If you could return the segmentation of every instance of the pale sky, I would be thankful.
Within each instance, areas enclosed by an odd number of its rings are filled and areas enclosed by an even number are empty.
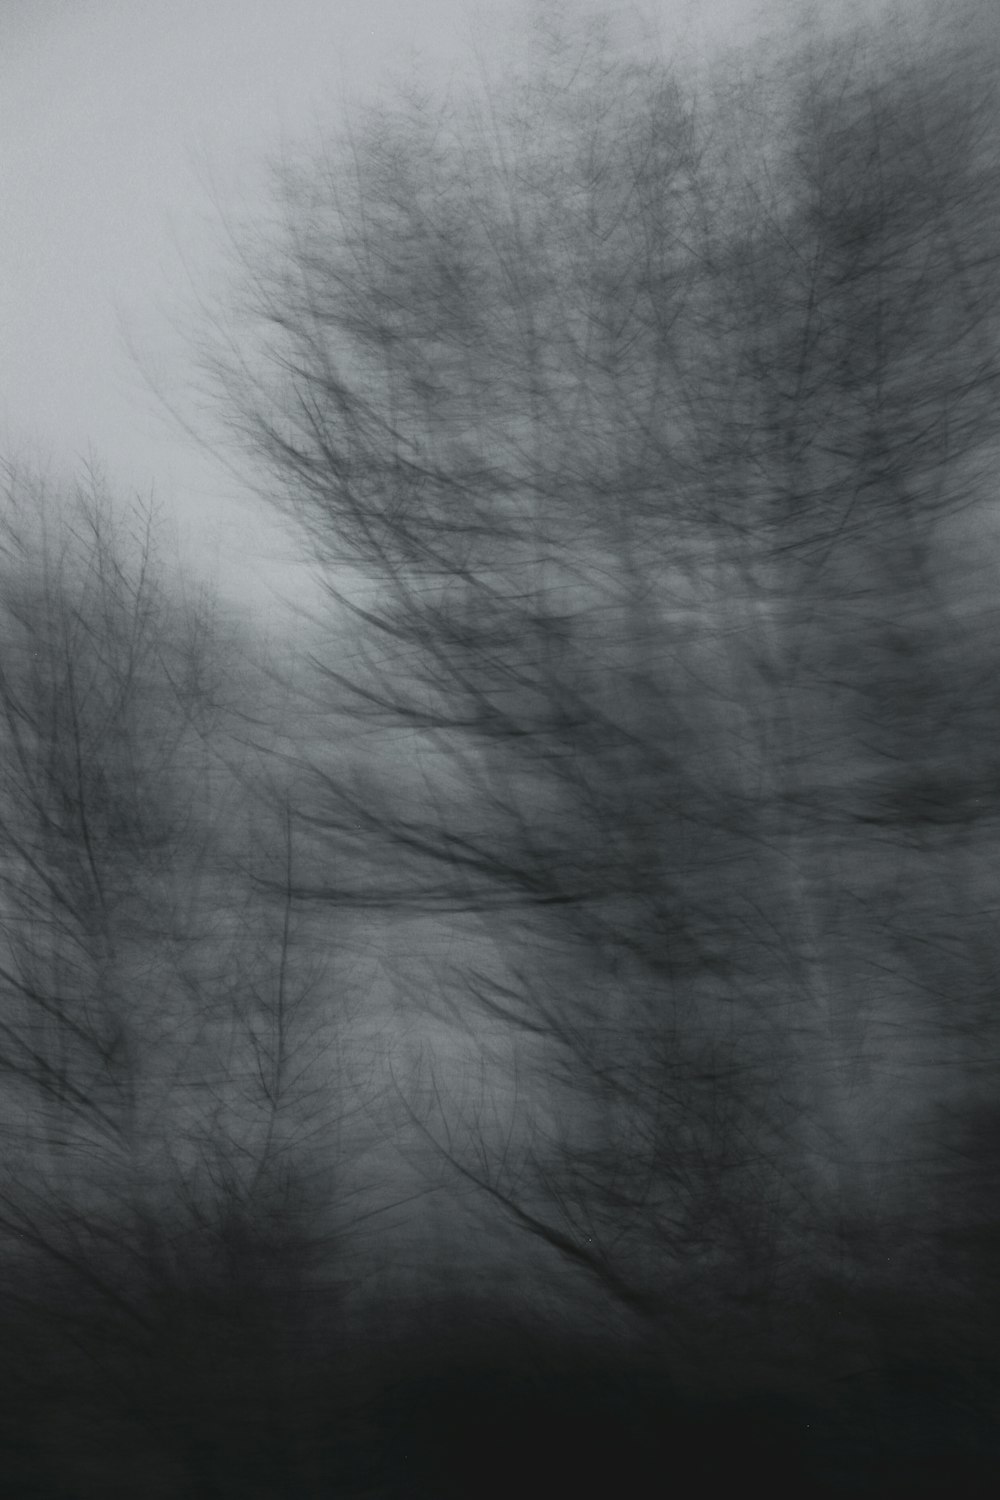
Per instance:
[[[185,545],[230,596],[266,606],[273,590],[297,592],[292,543],[240,489],[236,480],[167,420],[129,350],[130,341],[183,412],[191,359],[182,334],[191,330],[192,306],[221,267],[224,236],[219,211],[244,216],[262,190],[265,161],[282,147],[342,118],[346,98],[370,99],[390,83],[393,70],[446,86],[476,68],[475,48],[493,70],[526,43],[531,0],[0,0],[0,188],[4,217],[0,248],[0,448],[70,473],[93,454],[120,492],[155,493],[177,522]],[[761,0],[642,0],[608,7],[697,47],[752,34]],[[565,0],[568,13],[588,9],[583,0]]]

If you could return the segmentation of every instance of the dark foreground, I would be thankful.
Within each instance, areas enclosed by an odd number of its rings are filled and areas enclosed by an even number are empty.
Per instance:
[[[768,1496],[983,1496],[995,1494],[1000,1444],[1000,1358],[947,1355],[944,1338],[915,1340],[903,1329],[876,1363],[845,1371],[845,1351],[813,1350],[814,1359],[760,1359],[679,1376],[667,1354],[606,1339],[558,1336],[537,1320],[500,1319],[478,1307],[436,1307],[361,1339],[317,1301],[300,1319],[260,1302],[241,1309],[217,1298],[183,1300],[149,1314],[144,1330],[63,1311],[57,1324],[10,1313],[4,1330],[0,1492],[12,1500],[78,1500],[141,1495],[150,1500],[319,1500],[323,1497],[414,1500],[732,1494],[761,1487]]]

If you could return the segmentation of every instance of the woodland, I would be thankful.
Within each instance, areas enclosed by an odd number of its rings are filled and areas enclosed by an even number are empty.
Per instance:
[[[530,68],[486,89],[405,89],[280,162],[268,211],[234,231],[229,295],[191,335],[201,406],[255,498],[281,514],[321,599],[271,631],[186,577],[154,506],[113,494],[98,470],[59,477],[6,460],[0,523],[0,1449],[11,1497],[284,1500],[727,1493],[740,1480],[774,1495],[985,1495],[1000,1454],[999,733],[996,472],[1000,418],[1000,59],[987,5],[833,30],[804,26],[695,72],[615,46],[612,26],[537,26]]]

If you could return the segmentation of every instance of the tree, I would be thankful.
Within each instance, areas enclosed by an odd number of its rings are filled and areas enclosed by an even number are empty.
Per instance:
[[[305,1307],[336,1279],[340,1232],[352,1211],[335,1132],[349,1108],[331,1060],[343,1028],[344,1004],[331,1005],[327,975],[293,906],[294,830],[291,815],[274,824],[275,790],[245,743],[248,721],[258,738],[267,716],[235,635],[169,573],[150,509],[116,506],[96,474],[60,491],[13,464],[7,469],[2,522],[0,649],[0,1067],[4,1156],[0,1180],[0,1325],[4,1332],[5,1434],[45,1421],[65,1436],[42,1442],[26,1466],[36,1479],[63,1463],[74,1493],[102,1493],[162,1459],[185,1494],[211,1483],[247,1492],[246,1465],[293,1474],[302,1458],[291,1349],[307,1324]],[[117,1436],[109,1451],[98,1451],[108,1423]]]
[[[300,885],[314,902],[448,923],[453,955],[402,982],[407,1000],[461,1019],[486,1055],[485,1021],[516,1037],[516,1085],[497,1072],[463,1111],[447,1064],[425,1062],[404,1109],[462,1182],[614,1300],[651,1320],[706,1292],[730,1308],[791,1299],[825,1257],[816,1226],[865,1217],[865,1133],[898,1153],[913,1095],[881,1123],[877,1080],[859,1089],[857,1059],[878,1072],[875,1043],[931,1011],[899,949],[906,903],[893,903],[881,830],[886,797],[909,830],[927,824],[925,792],[955,777],[954,684],[969,685],[963,716],[978,738],[990,721],[970,631],[955,625],[954,581],[942,565],[996,444],[996,267],[990,244],[997,117],[978,30],[936,53],[878,30],[801,46],[751,75],[721,75],[700,97],[663,64],[622,58],[592,33],[577,47],[551,41],[533,74],[479,104],[434,106],[419,96],[367,117],[348,138],[284,171],[284,233],[245,250],[242,310],[260,333],[215,346],[209,368],[260,485],[303,529],[331,596],[331,645],[316,664],[329,694],[330,755],[316,758],[304,819],[327,844],[330,871]],[[970,786],[947,797],[976,816]],[[877,1001],[854,999],[880,973]]]

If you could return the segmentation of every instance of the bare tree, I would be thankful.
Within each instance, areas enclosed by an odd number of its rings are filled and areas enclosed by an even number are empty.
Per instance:
[[[954,571],[961,515],[978,507],[996,439],[995,103],[973,12],[969,28],[939,50],[877,29],[804,45],[694,91],[664,64],[625,59],[597,35],[547,43],[533,74],[473,105],[412,97],[282,174],[283,233],[245,249],[241,308],[259,332],[215,342],[208,365],[261,487],[302,527],[331,597],[330,646],[315,661],[328,698],[328,750],[317,752],[301,815],[317,836],[314,871],[296,889],[326,907],[386,914],[374,941],[387,944],[391,917],[446,924],[452,949],[397,981],[402,999],[464,1025],[487,1055],[486,1023],[519,1040],[477,1099],[462,1105],[453,1066],[427,1061],[400,1090],[411,1125],[475,1194],[617,1301],[651,1319],[706,1290],[732,1308],[794,1298],[832,1221],[855,1220],[905,1168],[865,1158],[902,1152],[919,1058],[897,1039],[919,1017],[942,1057],[941,1028],[906,946],[928,914],[895,893],[914,871],[907,844],[954,818],[986,831],[977,800],[993,778],[980,650],[985,622],[963,619]],[[968,837],[935,868],[950,893],[932,920],[989,954],[971,911],[978,879]],[[955,717],[979,743],[976,772],[960,770]],[[879,1114],[896,1069],[910,1079],[888,1122]],[[965,970],[945,954],[937,994]]]
[[[309,819],[335,839],[337,873],[306,892],[333,902],[460,919],[469,941],[494,939],[504,954],[498,972],[429,978],[434,1000],[475,1006],[541,1040],[541,1067],[562,1091],[566,1137],[519,1158],[533,1185],[498,1173],[500,1156],[475,1176],[481,1190],[615,1291],[655,1303],[667,1263],[703,1255],[737,1200],[774,1199],[749,1182],[728,1196],[722,1180],[756,1170],[765,1148],[737,1146],[760,1099],[765,1035],[775,1047],[750,949],[758,891],[734,874],[750,856],[753,835],[737,773],[740,727],[729,720],[732,664],[725,647],[699,634],[716,565],[697,487],[688,482],[701,417],[687,387],[709,273],[698,252],[703,144],[692,104],[663,68],[622,63],[599,44],[584,66],[555,45],[546,71],[521,92],[453,118],[422,103],[368,123],[323,170],[311,162],[285,179],[289,232],[279,256],[251,265],[250,303],[274,334],[270,366],[218,358],[235,419],[307,528],[343,624],[340,658],[319,663],[331,696],[331,737],[368,728],[379,747],[374,765],[319,764]],[[728,1039],[716,1022],[740,990],[749,993]],[[622,1213],[635,1219],[636,1256],[622,1260]]]
[[[0,613],[0,1062],[3,1162],[0,1178],[0,1316],[23,1365],[19,1380],[49,1421],[72,1425],[63,1459],[73,1486],[118,1484],[116,1464],[148,1467],[151,1453],[182,1467],[176,1490],[240,1484],[245,1465],[291,1474],[298,1460],[293,1344],[306,1322],[306,1302],[336,1283],[340,1232],[351,1209],[339,1169],[337,1128],[348,1108],[332,1061],[344,1029],[344,1004],[331,1005],[326,965],[294,904],[294,823],[247,741],[266,719],[237,635],[168,571],[152,511],[114,505],[97,475],[59,490],[13,465],[6,473]],[[118,1423],[121,1451],[97,1453],[88,1429]],[[43,1448],[35,1467],[56,1462]]]

